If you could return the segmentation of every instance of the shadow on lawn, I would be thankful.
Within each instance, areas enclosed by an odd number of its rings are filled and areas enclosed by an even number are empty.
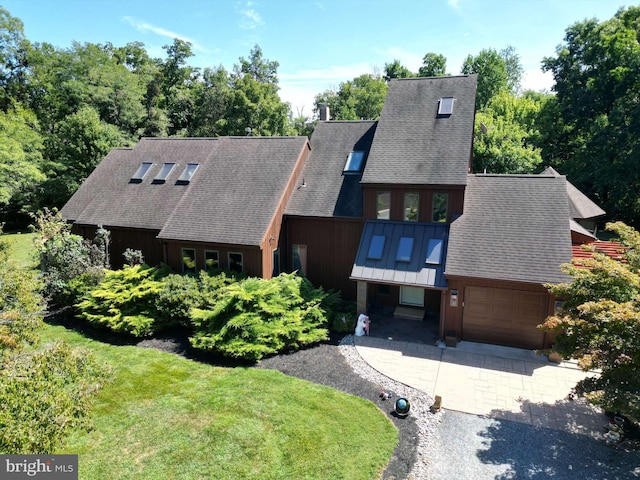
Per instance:
[[[631,443],[608,444],[600,434],[593,429],[593,425],[586,426],[582,423],[584,410],[580,404],[566,405],[563,401],[546,411],[559,411],[557,422],[565,421],[566,425],[558,425],[558,428],[549,428],[536,421],[537,414],[532,416],[534,425],[506,419],[504,413],[498,410],[491,413],[491,417],[495,419],[485,428],[477,433],[486,449],[477,451],[478,458],[482,463],[506,467],[504,473],[494,476],[496,480],[520,478],[541,480],[551,478],[562,480],[572,480],[578,478],[582,480],[621,479],[636,478],[640,477],[640,462],[638,452]],[[544,403],[523,402],[522,407],[523,413],[544,411]]]

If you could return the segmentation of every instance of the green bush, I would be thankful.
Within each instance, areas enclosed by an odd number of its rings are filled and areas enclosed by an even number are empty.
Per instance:
[[[98,364],[88,352],[77,349],[71,349],[67,344],[59,343],[37,351],[16,355],[3,364],[0,374],[0,454],[19,454],[52,453],[72,429],[88,426],[87,414],[90,407],[92,398],[107,378],[108,370]]]
[[[272,279],[249,278],[229,285],[223,286],[215,304],[209,308],[194,308],[191,312],[191,318],[195,328],[195,334],[189,339],[195,348],[215,351],[231,357],[254,361],[285,350],[294,349],[321,341],[328,337],[326,313],[321,302],[328,296],[323,290],[314,288],[308,280],[295,274],[283,274]]]
[[[157,268],[144,265],[126,266],[120,270],[106,272],[104,278],[97,287],[86,294],[83,301],[76,305],[80,312],[79,316],[94,324],[106,326],[117,332],[129,333],[135,336],[142,336],[151,334],[163,328],[166,324],[159,320],[156,304],[163,287],[162,279],[170,273],[167,267]]]
[[[164,324],[169,325],[177,325],[190,326],[189,311],[198,305],[200,296],[199,283],[197,279],[189,275],[171,274],[162,279],[162,287],[158,294],[156,302],[157,314]]]

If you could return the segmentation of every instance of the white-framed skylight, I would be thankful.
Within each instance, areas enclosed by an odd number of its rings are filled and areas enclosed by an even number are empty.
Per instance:
[[[141,183],[151,167],[153,165],[152,162],[142,162],[130,180],[131,183]]]
[[[188,163],[180,176],[177,181],[178,184],[188,184],[198,168],[200,164],[192,163]]]
[[[428,245],[426,258],[425,263],[437,265],[441,263],[442,252],[443,246],[443,239],[430,239]]]
[[[167,178],[175,166],[177,164],[173,163],[164,163],[160,171],[156,176],[153,181],[153,183],[165,183]]]
[[[378,260],[382,259],[385,242],[386,239],[384,235],[373,235],[372,237],[367,255],[367,259],[371,259]]]
[[[451,115],[453,111],[453,108],[455,100],[453,97],[444,97],[440,99],[439,104],[438,111],[438,115]]]
[[[343,170],[343,174],[356,174],[361,173],[362,170],[365,153],[364,151],[351,151],[348,156]]]
[[[401,237],[398,244],[398,248],[396,257],[396,261],[403,262],[410,262],[411,258],[414,240],[412,237]]]

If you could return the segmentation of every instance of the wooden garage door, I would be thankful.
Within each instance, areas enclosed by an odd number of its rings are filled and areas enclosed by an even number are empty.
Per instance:
[[[548,294],[496,288],[470,286],[465,288],[462,333],[463,340],[504,345],[531,349],[543,348],[544,333],[535,327],[543,322],[547,314],[548,300]]]

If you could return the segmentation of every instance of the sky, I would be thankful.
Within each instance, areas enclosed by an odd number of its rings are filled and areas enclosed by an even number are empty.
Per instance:
[[[222,66],[229,70],[257,44],[262,48],[264,58],[279,62],[278,74],[281,99],[290,103],[294,115],[312,115],[314,96],[328,89],[337,90],[341,83],[367,73],[383,73],[385,64],[397,59],[413,72],[418,70],[426,53],[432,52],[446,56],[448,73],[459,74],[464,58],[489,48],[500,51],[508,46],[514,47],[524,69],[522,88],[549,92],[554,84],[551,75],[540,70],[543,57],[554,56],[558,45],[562,44],[566,28],[577,22],[593,18],[603,21],[612,17],[620,7],[632,5],[616,0],[179,0],[0,0],[1,6],[23,21],[25,36],[32,42],[46,42],[61,48],[70,48],[73,41],[84,43],[110,43],[119,47],[135,41],[142,42],[151,57],[166,58],[163,48],[177,38],[191,42],[194,55],[188,63],[199,68]]]

